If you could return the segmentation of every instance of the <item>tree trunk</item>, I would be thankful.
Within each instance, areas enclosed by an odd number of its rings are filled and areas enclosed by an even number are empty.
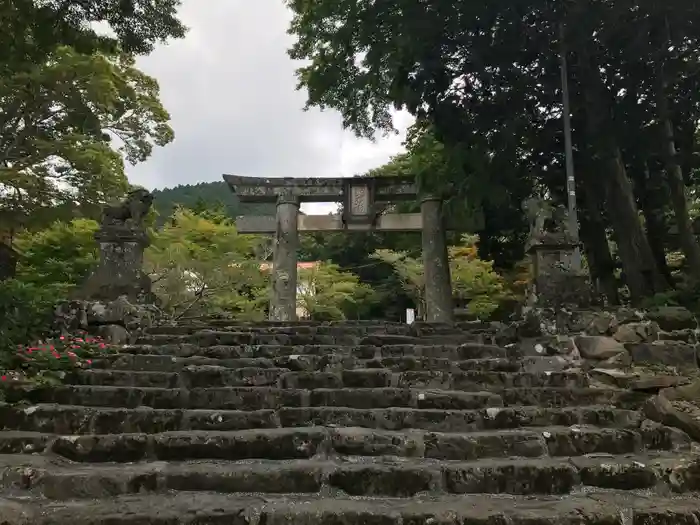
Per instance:
[[[674,281],[666,260],[666,248],[664,240],[668,234],[668,229],[664,215],[664,206],[666,194],[661,177],[655,172],[650,171],[646,162],[643,169],[643,175],[639,179],[638,195],[641,209],[645,219],[647,235],[654,259],[661,273],[669,285],[673,287]]]
[[[694,279],[700,280],[700,245],[695,237],[692,224],[689,215],[688,197],[681,167],[679,163],[676,149],[673,125],[670,117],[668,100],[666,92],[667,88],[664,71],[660,67],[657,103],[658,118],[662,141],[662,151],[665,163],[666,182],[670,192],[670,199],[673,207],[680,244],[685,257],[685,268]]]
[[[607,237],[606,228],[599,200],[596,196],[596,190],[591,183],[591,174],[585,170],[580,170],[584,204],[580,219],[581,237],[592,281],[598,293],[604,294],[609,304],[619,304],[620,300],[617,281],[615,277],[615,262],[611,253]]]
[[[630,180],[627,175],[621,152],[614,134],[614,121],[612,115],[609,89],[603,84],[598,66],[582,54],[581,59],[582,77],[581,86],[584,95],[587,126],[587,137],[592,150],[596,152],[601,169],[601,184],[604,189],[607,213],[613,227],[619,256],[622,263],[625,282],[628,287],[632,301],[636,302],[668,288],[655,263],[649,243],[641,223]]]
[[[646,235],[642,227],[631,184],[626,171],[619,148],[615,145],[612,151],[614,156],[605,161],[607,182],[606,189],[607,210],[612,222],[625,276],[626,283],[629,287],[632,300],[637,301],[667,289],[668,285],[659,271]]]

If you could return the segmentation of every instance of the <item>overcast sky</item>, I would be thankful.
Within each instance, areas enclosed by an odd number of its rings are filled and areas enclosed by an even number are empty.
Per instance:
[[[269,177],[295,177],[351,176],[381,165],[402,150],[401,141],[411,117],[401,114],[397,120],[401,135],[378,139],[375,143],[358,139],[342,129],[340,116],[336,112],[302,111],[307,97],[305,91],[296,91],[295,63],[285,54],[293,39],[286,32],[291,17],[282,0],[183,0],[181,18],[190,29],[186,38],[158,48],[152,55],[141,59],[139,67],[160,82],[162,101],[171,114],[176,137],[173,143],[157,150],[147,162],[127,169],[130,181],[153,189],[192,183],[221,180],[222,173]]]

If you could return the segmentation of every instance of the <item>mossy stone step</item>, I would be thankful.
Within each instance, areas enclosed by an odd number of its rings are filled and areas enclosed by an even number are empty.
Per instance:
[[[238,430],[262,428],[324,426],[335,427],[359,427],[389,430],[418,429],[440,432],[466,432],[546,426],[595,425],[602,427],[639,428],[644,417],[637,411],[623,410],[607,406],[549,408],[534,407],[497,407],[475,410],[449,410],[406,408],[360,409],[340,407],[288,407],[275,410],[268,409],[249,411],[238,410],[174,409],[89,407],[70,405],[16,405],[0,404],[0,429],[65,434],[153,433],[180,430]]]
[[[680,493],[700,491],[700,457],[658,456],[636,456],[584,457],[571,459],[538,459],[482,460],[470,462],[454,462],[413,459],[400,461],[377,458],[360,458],[356,461],[338,460],[246,461],[148,462],[129,464],[82,465],[28,456],[0,456],[0,490],[19,492],[27,490],[51,499],[100,498],[147,492],[190,491],[206,491],[223,493],[318,494],[335,491],[352,496],[383,496],[405,498],[422,494],[500,494],[523,495],[564,494],[593,488],[635,490],[644,489]]]
[[[547,498],[488,496],[483,495],[423,497],[409,499],[383,498],[361,499],[336,497],[248,495],[237,496],[199,491],[157,495],[133,495],[104,499],[59,502],[19,499],[0,499],[0,512],[4,525],[93,525],[98,523],[118,525],[309,525],[322,524],[355,525],[539,525],[688,525],[697,523],[700,512],[700,498],[692,495],[674,498],[654,497],[608,491]]]
[[[178,431],[149,434],[56,435],[33,432],[0,431],[0,453],[6,454],[50,452],[74,461],[91,462],[132,462],[150,458],[161,460],[207,459],[297,459],[338,455],[357,456],[392,456],[467,461],[486,458],[579,456],[598,453],[617,454],[639,453],[650,450],[690,450],[690,440],[682,431],[652,423],[636,429],[585,427],[546,427],[465,433],[445,433],[416,430],[393,431],[355,427],[306,427],[244,430],[238,431]]]
[[[580,388],[589,386],[589,377],[581,372],[492,372],[470,371],[447,372],[441,371],[417,371],[393,372],[387,369],[371,368],[346,369],[334,371],[293,371],[287,368],[246,367],[233,369],[225,367],[206,365],[191,365],[176,372],[137,371],[96,369],[76,371],[65,379],[70,384],[138,387],[187,388],[265,386],[294,389],[353,388],[422,388],[461,391],[481,391],[517,387],[557,387]]]

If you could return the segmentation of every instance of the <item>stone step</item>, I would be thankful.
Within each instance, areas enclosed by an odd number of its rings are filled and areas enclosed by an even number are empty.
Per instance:
[[[407,331],[390,334],[383,331],[379,328],[364,329],[333,327],[270,328],[225,327],[214,330],[206,326],[186,326],[157,327],[146,330],[143,336],[143,341],[161,341],[165,340],[180,341],[184,338],[198,337],[211,332],[233,334],[246,334],[246,338],[236,340],[249,341],[263,341],[278,337],[285,341],[302,341],[304,345],[314,341],[337,343],[343,341],[353,344],[359,343],[380,345],[389,344],[442,344],[483,343],[485,339],[491,339],[495,336],[495,332],[467,332],[457,329],[451,331],[435,332],[430,332],[423,334],[411,333]]]
[[[416,335],[416,331],[405,325],[390,325],[379,323],[374,323],[362,325],[338,324],[327,324],[309,323],[290,325],[275,323],[256,324],[229,322],[214,322],[210,323],[185,323],[173,325],[164,325],[147,328],[144,332],[150,335],[189,335],[205,331],[224,331],[245,333],[296,334],[310,334],[331,335],[340,334],[365,335],[370,334],[387,335],[401,335],[405,336]],[[461,329],[456,331],[461,333]]]
[[[362,359],[372,359],[384,357],[416,357],[439,358],[454,360],[518,357],[517,351],[494,345],[475,343],[453,344],[337,344],[331,343],[321,344],[289,343],[285,342],[269,343],[228,342],[224,343],[216,341],[206,344],[199,341],[187,341],[182,341],[139,343],[120,347],[120,353],[147,354],[166,355],[170,357],[188,357],[197,356],[221,359],[242,358],[275,358],[285,356],[299,356],[304,355],[356,357]]]
[[[124,525],[306,525],[321,524],[354,525],[492,525],[501,524],[524,525],[672,525],[697,524],[700,512],[700,498],[693,495],[682,497],[650,497],[647,493],[631,494],[620,491],[589,492],[565,496],[532,498],[526,496],[458,495],[425,496],[408,499],[384,498],[366,499],[312,496],[232,495],[199,491],[164,494],[142,494],[103,499],[72,500],[64,502],[18,499],[0,499],[0,514],[3,518],[3,525],[91,525],[99,524]]]
[[[278,460],[320,458],[336,455],[359,456],[391,456],[468,461],[487,458],[580,456],[591,454],[628,454],[654,450],[690,450],[690,439],[682,431],[659,425],[648,423],[637,429],[601,428],[584,426],[566,427],[547,427],[466,433],[442,433],[411,430],[401,432],[353,427],[340,428],[312,427],[243,430],[239,431],[179,431],[154,434],[132,434],[60,435],[31,432],[0,431],[0,454],[50,453],[78,462],[132,462],[147,459],[165,460],[210,459],[230,460],[265,459]]]
[[[0,489],[18,494],[31,489],[33,495],[56,500],[110,497],[131,494],[177,491],[203,491],[224,493],[309,494],[338,493],[351,496],[408,498],[423,494],[475,494],[558,495],[594,489],[653,490],[660,492],[688,493],[700,490],[700,456],[683,457],[670,455],[626,456],[495,460],[491,459],[468,462],[415,459],[362,458],[356,462],[340,458],[334,460],[153,462],[126,464],[103,463],[98,466],[82,465],[38,456],[0,456]]]
[[[5,390],[5,400],[11,403],[25,401],[32,404],[49,403],[73,405],[133,408],[143,406],[158,408],[255,410],[310,406],[339,406],[353,408],[372,408],[411,407],[429,409],[453,409],[464,410],[503,405],[502,397],[496,393],[479,392],[426,391],[394,388],[294,390],[265,387],[244,387],[185,389],[170,389],[150,387],[132,387],[65,385],[50,387],[30,387],[10,385]],[[606,403],[585,403],[589,405]]]
[[[239,331],[217,330],[202,330],[193,333],[185,334],[144,334],[137,338],[136,344],[149,344],[153,345],[187,343],[203,346],[226,345],[260,345],[267,344],[290,345],[303,345],[324,344],[328,345],[385,344],[421,344],[421,338],[405,335],[371,335],[350,332],[330,334],[304,333],[297,331]]]
[[[592,425],[617,428],[638,428],[644,417],[637,411],[622,410],[604,406],[550,408],[526,407],[491,408],[478,410],[433,410],[409,408],[363,409],[321,407],[313,408],[284,408],[277,410],[240,411],[236,410],[196,410],[90,407],[63,405],[16,406],[0,403],[0,430],[31,431],[60,434],[158,433],[168,431],[211,430],[227,431],[261,428],[325,426],[332,427],[358,427],[389,430],[418,429],[439,432],[471,432],[545,426]]]
[[[517,372],[522,371],[524,363],[516,360],[501,358],[454,360],[443,358],[413,357],[386,357],[362,359],[358,357],[346,356],[330,353],[323,355],[295,354],[276,357],[219,358],[198,356],[181,357],[176,355],[141,353],[121,353],[102,359],[94,359],[91,369],[105,369],[147,371],[176,372],[188,366],[217,366],[234,369],[243,368],[285,368],[295,371],[316,371],[364,368],[383,368],[395,372],[418,371],[450,371]],[[544,371],[555,368],[544,366],[538,368]],[[371,351],[374,356],[374,346]]]
[[[191,365],[179,372],[163,372],[116,370],[86,370],[78,371],[67,378],[67,383],[82,385],[176,388],[236,387],[243,386],[271,386],[279,388],[305,389],[338,388],[422,388],[464,391],[481,391],[517,387],[555,387],[578,388],[590,386],[588,376],[581,372],[510,373],[504,372],[481,372],[471,371],[449,372],[410,371],[394,373],[386,369],[359,369],[321,372],[317,371],[292,371],[286,368],[267,368],[249,367],[234,369],[208,365]]]
[[[214,409],[247,410],[276,409],[284,407],[343,407],[364,409],[398,407],[446,410],[465,410],[504,406],[532,406],[555,407],[599,405],[611,405],[626,409],[637,409],[649,398],[648,394],[611,389],[546,387],[540,388],[506,388],[499,391],[479,392],[391,388],[322,389],[310,390],[263,387],[245,387],[178,389],[147,387],[94,386],[90,385],[63,385],[52,387],[34,387],[23,385],[9,385],[4,390],[5,400],[10,403],[25,402],[32,404],[50,403],[73,405],[133,408],[141,406],[172,409]]]
[[[263,334],[310,335],[329,335],[376,336],[388,338],[403,337],[461,337],[484,333],[494,334],[499,331],[487,325],[469,324],[462,324],[458,326],[441,326],[422,323],[411,326],[399,324],[365,323],[361,324],[337,323],[303,323],[299,324],[263,323],[252,324],[222,321],[218,322],[214,321],[209,324],[205,323],[185,323],[173,325],[164,325],[147,328],[144,334],[153,335],[190,335],[201,332],[209,331]]]

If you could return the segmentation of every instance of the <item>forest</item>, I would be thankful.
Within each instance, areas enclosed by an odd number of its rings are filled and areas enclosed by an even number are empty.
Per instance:
[[[579,229],[585,264],[597,292],[610,304],[681,304],[698,310],[700,267],[699,217],[700,7],[689,1],[615,0],[500,0],[465,2],[442,0],[367,2],[356,0],[285,0],[292,14],[290,58],[299,60],[298,87],[307,94],[307,107],[339,111],[345,127],[368,139],[393,130],[392,110],[405,109],[417,119],[406,137],[406,152],[364,175],[414,175],[422,188],[451,188],[444,214],[464,228],[449,238],[455,301],[469,318],[505,319],[522,300],[529,276],[525,243],[529,227],[521,204],[531,196],[567,203],[562,94],[562,64],[567,66]],[[146,161],[155,149],[171,143],[175,135],[156,80],[136,68],[135,57],[150,53],[157,43],[185,37],[187,31],[177,16],[179,0],[26,1],[0,6],[0,218],[2,250],[16,259],[15,271],[0,273],[0,347],[10,348],[41,336],[54,303],[74,293],[96,265],[97,247],[93,238],[102,205],[120,199],[130,187],[125,166]],[[260,265],[271,259],[270,239],[236,233],[234,216],[269,212],[264,206],[242,206],[220,181],[155,191],[155,206],[149,221],[152,240],[145,261],[164,312],[176,319],[213,314],[252,319],[263,317],[271,283]],[[349,235],[319,234],[303,236],[300,260],[321,263],[302,274],[316,292],[299,298],[313,319],[400,318],[407,307],[420,308],[423,291],[419,235],[370,233]],[[113,31],[108,37],[91,29],[94,23],[107,23]]]

